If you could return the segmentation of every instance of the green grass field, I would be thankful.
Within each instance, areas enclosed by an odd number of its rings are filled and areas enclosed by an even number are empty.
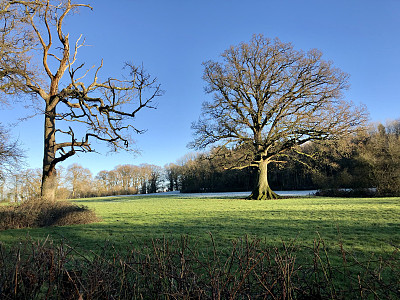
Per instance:
[[[103,221],[95,224],[33,229],[23,229],[0,231],[0,239],[4,244],[9,245],[30,236],[35,239],[49,238],[53,240],[66,239],[70,245],[86,249],[94,249],[108,240],[119,249],[124,249],[131,243],[139,244],[157,238],[178,238],[182,235],[186,235],[201,248],[209,245],[211,232],[219,247],[230,245],[230,240],[248,235],[259,238],[269,245],[278,247],[284,243],[294,242],[300,246],[312,246],[315,239],[321,236],[329,247],[336,248],[341,240],[344,248],[355,253],[384,255],[391,252],[400,245],[400,198],[351,199],[347,198],[293,198],[268,201],[253,201],[229,198],[220,199],[198,198],[188,198],[172,196],[136,196],[130,197],[95,198],[74,200],[94,209]]]
[[[236,295],[237,288],[242,286],[244,278],[248,281],[241,291],[253,295],[275,286],[274,293],[280,297],[288,292],[287,287],[296,295],[319,295],[324,299],[347,299],[364,298],[397,299],[399,294],[400,198],[353,199],[349,198],[292,198],[269,201],[252,201],[234,198],[191,198],[180,195],[144,196],[77,199],[76,203],[86,205],[95,210],[103,221],[97,223],[71,226],[8,230],[0,231],[0,242],[5,245],[21,245],[8,252],[1,249],[2,269],[7,276],[0,278],[11,291],[17,291],[14,282],[18,279],[21,295],[31,295],[24,287],[25,273],[34,278],[64,274],[66,269],[82,275],[77,283],[88,293],[107,287],[113,296],[117,286],[120,292],[130,291],[135,285],[134,293],[158,295],[165,293],[187,293],[186,287],[191,287],[191,292],[198,291],[210,293],[214,291],[213,282],[225,283],[229,281],[230,285],[218,285],[224,293]],[[38,282],[37,295],[49,288],[47,279]],[[55,292],[62,289],[63,280],[58,277],[51,289]],[[261,239],[260,248],[250,251],[253,238]],[[232,247],[232,240],[249,236],[250,243],[243,241]],[[47,241],[39,243],[17,243],[28,238]],[[61,247],[56,243],[62,239],[68,244]],[[324,241],[322,247],[314,247],[314,243],[320,246],[320,236]],[[186,284],[176,285],[176,277]],[[103,284],[105,276],[110,284]],[[55,247],[48,244],[55,240]],[[93,290],[92,282],[98,284]],[[210,232],[215,243],[211,243]]]

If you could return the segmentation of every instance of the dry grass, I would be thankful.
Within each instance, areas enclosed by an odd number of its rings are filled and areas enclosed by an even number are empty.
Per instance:
[[[184,236],[177,240],[153,240],[149,243],[138,246],[131,245],[127,251],[119,252],[109,243],[94,251],[87,251],[82,249],[71,247],[64,243],[56,245],[48,241],[41,242],[25,241],[11,248],[0,247],[0,299],[7,299],[400,299],[399,277],[400,263],[398,248],[386,259],[375,257],[363,261],[341,248],[342,264],[334,266],[330,261],[330,253],[322,239],[316,239],[312,248],[306,249],[309,254],[307,263],[298,263],[297,256],[299,248],[295,244],[285,245],[280,249],[268,247],[259,240],[250,240],[246,237],[232,241],[231,246],[224,250],[217,250],[212,235],[208,244],[209,248],[207,252],[199,251],[196,244]]]

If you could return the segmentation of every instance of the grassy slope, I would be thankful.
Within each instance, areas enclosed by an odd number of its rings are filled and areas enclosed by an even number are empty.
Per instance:
[[[108,239],[119,247],[124,248],[131,242],[138,243],[154,238],[170,237],[179,238],[183,233],[202,246],[209,242],[209,231],[220,245],[226,245],[231,239],[248,235],[261,238],[273,246],[280,246],[282,241],[289,242],[295,239],[297,244],[312,246],[313,240],[320,235],[330,247],[336,247],[340,238],[343,242],[344,247],[357,252],[383,254],[393,251],[393,245],[400,246],[400,198],[354,199],[328,198],[297,198],[269,201],[249,201],[238,199],[203,199],[193,198],[189,199],[164,196],[165,197],[134,197],[98,198],[75,200],[94,209],[104,220],[100,223],[63,227],[11,230],[0,232],[0,240],[8,245],[29,235],[35,238],[44,238],[48,236],[52,239],[66,238],[70,244],[91,250]]]

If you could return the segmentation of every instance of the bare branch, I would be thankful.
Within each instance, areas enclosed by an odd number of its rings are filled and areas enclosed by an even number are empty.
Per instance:
[[[83,7],[92,9],[88,4],[74,4],[69,0],[44,0],[12,1],[0,0],[0,12],[5,30],[0,32],[0,90],[7,94],[20,92],[33,94],[45,100],[43,112],[45,120],[42,196],[49,199],[54,199],[54,181],[56,164],[69,158],[77,152],[94,152],[91,146],[93,139],[108,143],[114,150],[127,149],[131,141],[130,133],[143,133],[144,131],[133,126],[132,119],[142,110],[155,108],[155,99],[163,93],[156,79],[151,77],[144,69],[127,63],[124,70],[129,72],[127,77],[122,79],[111,77],[100,79],[103,62],[95,69],[92,81],[86,79],[95,67],[84,70],[84,63],[80,63],[78,67],[72,67],[77,61],[79,49],[86,44],[81,34],[71,48],[69,34],[64,32],[63,24],[68,15]],[[30,69],[30,55],[41,57],[41,66]],[[85,133],[79,138],[78,131],[72,124],[79,124],[85,128]],[[50,71],[49,57],[58,63],[54,72]],[[64,122],[71,124],[68,130],[63,130],[56,126]],[[8,20],[12,21],[17,26],[9,26]],[[41,80],[41,74],[45,75],[45,80]]]
[[[351,103],[342,99],[342,92],[348,87],[348,75],[333,66],[331,62],[323,61],[321,52],[314,49],[307,52],[295,50],[290,43],[283,43],[279,39],[271,40],[255,34],[249,43],[242,43],[225,51],[221,56],[222,61],[208,61],[204,63],[204,79],[207,83],[206,92],[213,94],[213,101],[203,103],[202,114],[198,122],[192,124],[196,138],[189,146],[200,149],[216,143],[224,143],[234,147],[242,143],[251,144],[253,148],[245,149],[253,155],[252,162],[237,161],[237,168],[253,165],[258,167],[259,175],[264,181],[259,183],[255,198],[267,196],[276,197],[269,188],[266,177],[268,164],[272,162],[277,163],[286,163],[281,158],[291,154],[291,150],[310,141],[332,139],[355,132],[367,122],[367,113],[363,107],[356,107]]]
[[[205,62],[204,78],[208,84],[206,90],[214,95],[214,102],[204,102],[202,118],[192,126],[197,137],[192,146],[203,147],[221,141],[235,143],[246,141],[252,141],[254,145],[254,152],[269,160],[282,153],[308,141],[324,139],[351,133],[366,121],[366,112],[361,108],[356,108],[350,103],[340,99],[342,92],[347,86],[348,75],[332,67],[330,63],[321,59],[322,55],[318,50],[311,50],[306,53],[294,50],[292,45],[283,43],[277,39],[273,41],[260,36],[254,36],[249,44],[242,43],[237,47],[232,47],[222,54],[223,63],[210,61]]]

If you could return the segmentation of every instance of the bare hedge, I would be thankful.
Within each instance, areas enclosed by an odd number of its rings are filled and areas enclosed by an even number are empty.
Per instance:
[[[20,228],[27,228],[51,226],[59,226],[79,224],[85,224],[99,221],[99,219],[94,212],[85,206],[78,205],[67,201],[52,201],[30,200],[17,205],[0,206],[0,230]]]

